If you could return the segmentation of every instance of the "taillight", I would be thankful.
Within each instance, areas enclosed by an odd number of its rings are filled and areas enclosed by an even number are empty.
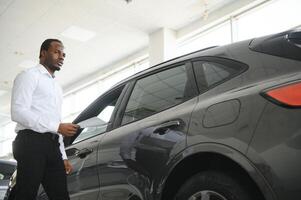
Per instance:
[[[264,92],[263,95],[264,96],[268,99],[280,105],[287,107],[296,108],[301,107],[301,82],[296,82],[298,83],[294,83],[282,86],[275,88],[269,90]]]

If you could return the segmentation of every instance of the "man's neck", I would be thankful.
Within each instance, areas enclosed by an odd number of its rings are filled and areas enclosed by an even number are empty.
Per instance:
[[[53,78],[55,77],[54,72],[55,71],[53,71],[48,67],[45,65],[41,63],[40,63],[44,68],[45,66],[45,68]]]

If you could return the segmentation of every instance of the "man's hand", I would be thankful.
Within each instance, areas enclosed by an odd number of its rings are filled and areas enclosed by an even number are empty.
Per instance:
[[[64,160],[64,163],[66,174],[70,174],[72,172],[73,168],[71,164],[68,160]]]
[[[74,135],[77,131],[79,127],[78,125],[70,123],[60,123],[59,125],[58,132],[64,136],[69,136],[69,137]]]

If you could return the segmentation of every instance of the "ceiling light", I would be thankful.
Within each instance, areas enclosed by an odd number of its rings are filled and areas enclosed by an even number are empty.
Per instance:
[[[25,60],[21,62],[18,66],[22,68],[28,68],[36,66],[38,63],[38,62],[30,60]]]
[[[62,36],[72,39],[77,40],[83,42],[85,42],[89,40],[95,36],[96,34],[95,32],[91,31],[75,26],[71,26],[61,33]]]

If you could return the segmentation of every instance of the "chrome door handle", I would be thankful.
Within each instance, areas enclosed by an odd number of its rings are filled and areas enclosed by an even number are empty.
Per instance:
[[[167,129],[177,127],[181,125],[181,124],[180,120],[171,120],[173,121],[169,121],[161,124],[156,127],[153,132],[156,133],[160,134],[161,135],[165,134]]]
[[[93,151],[94,150],[85,148],[81,150],[76,153],[75,155],[80,158],[84,158],[89,154],[93,152]]]

